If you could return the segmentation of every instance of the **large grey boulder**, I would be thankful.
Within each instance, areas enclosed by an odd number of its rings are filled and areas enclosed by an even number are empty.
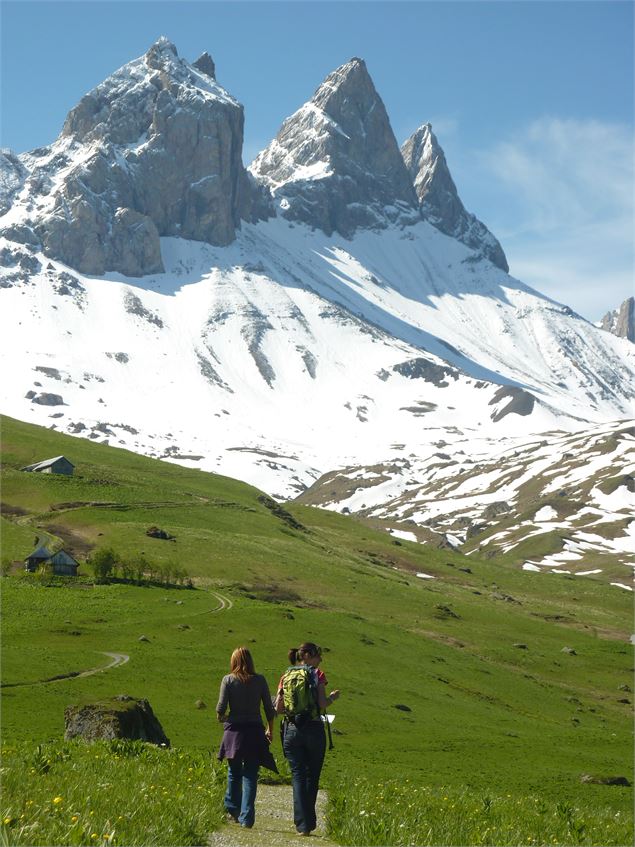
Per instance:
[[[509,268],[505,255],[499,242],[483,223],[465,209],[449,170],[444,153],[428,123],[416,130],[402,146],[401,150],[405,164],[413,181],[423,217],[443,233],[457,239],[506,272]]]
[[[124,694],[107,701],[79,706],[68,706],[64,711],[65,725],[65,739],[82,738],[88,740],[121,738],[146,741],[160,745],[170,746],[169,740],[165,734],[147,699],[137,699]]]
[[[608,312],[604,317],[600,323],[601,328],[613,334],[627,339],[632,342],[635,342],[635,297],[628,297],[621,305],[618,309]]]
[[[304,222],[331,234],[335,231],[349,238],[358,228],[382,228],[395,221],[413,222],[419,219],[416,197],[383,103],[376,90],[363,60],[354,58],[328,75],[312,98],[284,122],[275,139],[252,163],[250,170],[257,180],[271,189],[285,218]]]
[[[124,66],[83,97],[67,117],[60,137],[54,145],[34,151],[28,158],[35,204],[23,222],[34,230],[46,253],[85,273],[98,274],[114,270],[133,277],[162,271],[159,236],[176,236],[227,246],[233,239],[242,219],[251,220],[267,215],[267,199],[249,177],[242,164],[243,107],[216,82],[214,63],[206,53],[193,65],[180,58],[174,45],[162,37],[140,58]]]

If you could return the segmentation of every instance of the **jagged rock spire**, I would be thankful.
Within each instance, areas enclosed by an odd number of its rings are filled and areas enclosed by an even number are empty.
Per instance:
[[[193,67],[197,68],[200,71],[214,80],[216,79],[215,72],[215,64],[212,58],[207,51],[204,51],[198,59],[193,62]]]
[[[255,160],[250,169],[256,178],[267,185],[281,201],[281,208],[285,217],[304,221],[329,233],[336,231],[348,237],[359,227],[381,227],[401,216],[415,217],[416,199],[384,106],[362,59],[353,58],[327,76],[310,100],[284,122],[275,139]]]
[[[481,254],[507,273],[509,269],[505,255],[499,242],[483,223],[465,209],[449,170],[444,153],[428,122],[415,131],[401,148],[403,159],[413,181],[423,217],[445,234],[456,238]]]
[[[604,317],[600,323],[601,328],[619,337],[623,337],[632,342],[635,342],[635,298],[631,296],[624,301],[618,309],[608,312]]]

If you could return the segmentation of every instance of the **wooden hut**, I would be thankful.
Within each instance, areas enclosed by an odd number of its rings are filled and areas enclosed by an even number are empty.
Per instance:
[[[40,544],[25,560],[25,568],[27,571],[34,572],[43,564],[47,562],[52,556],[51,552],[44,546]]]
[[[22,468],[22,471],[44,473],[55,473],[67,475],[73,475],[75,466],[64,456],[60,456],[48,459]]]
[[[43,565],[51,566],[54,574],[59,575],[77,576],[77,572],[79,564],[70,554],[63,550],[57,552],[52,554],[45,546],[41,545],[25,559],[25,569],[30,572],[35,572]]]

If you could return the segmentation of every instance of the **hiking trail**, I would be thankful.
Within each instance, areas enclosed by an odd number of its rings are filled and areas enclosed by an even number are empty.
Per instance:
[[[125,664],[130,660],[130,656],[124,653],[101,651],[95,651],[109,657],[113,660],[106,665],[81,671],[72,671],[44,679],[26,682],[0,683],[0,688],[8,688],[43,685],[91,676]],[[192,617],[205,614],[212,614],[231,609],[234,604],[230,598],[214,591],[209,591],[220,604],[216,607],[191,614],[187,613],[179,617]]]
[[[232,821],[211,834],[207,843],[208,847],[278,847],[297,846],[305,842],[321,847],[335,847],[335,842],[330,841],[325,834],[324,817],[327,799],[326,792],[321,790],[318,795],[317,810],[318,827],[309,838],[304,838],[297,833],[293,824],[292,786],[280,785],[270,785],[259,783],[256,801],[256,817],[254,827],[250,829],[243,828]]]

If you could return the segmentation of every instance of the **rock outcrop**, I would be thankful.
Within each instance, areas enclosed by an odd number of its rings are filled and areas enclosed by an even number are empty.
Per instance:
[[[423,217],[443,233],[457,239],[506,272],[509,268],[505,255],[499,242],[483,223],[465,209],[449,170],[444,153],[433,132],[430,124],[425,124],[415,131],[403,145],[401,150],[405,164],[413,181]]]
[[[600,323],[601,328],[613,334],[627,339],[635,344],[635,297],[628,297],[621,305],[618,309],[609,312],[605,315]]]
[[[8,149],[0,149],[0,215],[4,215],[8,211],[11,206],[13,198],[22,187],[28,174],[28,172],[15,153]]]
[[[170,746],[169,740],[165,734],[147,699],[137,699],[124,694],[107,701],[80,706],[70,706],[65,709],[65,739],[82,738],[88,740],[121,738],[146,741],[159,745]]]
[[[29,182],[36,201],[20,223],[34,232],[45,253],[87,274],[117,271],[130,277],[163,271],[159,236],[177,236],[223,246],[232,242],[242,219],[253,219],[267,203],[242,166],[243,108],[216,82],[213,59],[204,53],[193,66],[179,58],[174,44],[161,37],[142,58],[125,65],[83,97],[67,117],[59,140],[49,148],[40,148],[25,158],[29,171]],[[8,157],[2,164],[3,180],[12,192],[25,176]],[[11,230],[2,233],[12,238]]]
[[[285,218],[303,222],[329,233],[337,232],[348,238],[359,228],[382,228],[395,221],[412,222],[418,219],[416,198],[409,175],[404,164],[383,103],[376,90],[363,60],[354,58],[328,75],[312,98],[284,122],[275,139],[253,162],[250,169],[256,179],[270,188],[278,202],[278,207]]]

